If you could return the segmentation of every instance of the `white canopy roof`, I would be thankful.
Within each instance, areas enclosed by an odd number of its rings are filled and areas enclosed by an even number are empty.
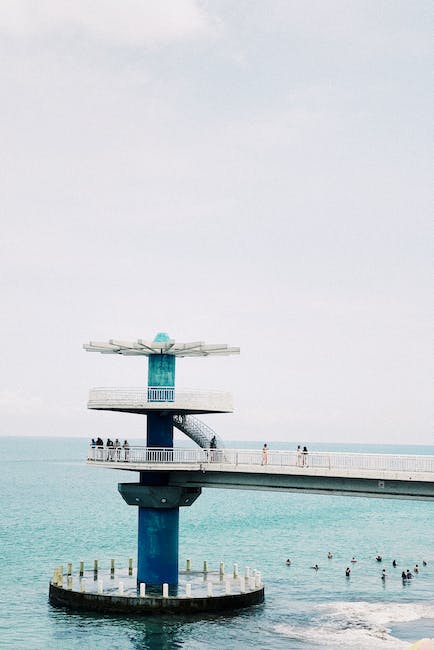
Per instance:
[[[217,356],[221,356],[240,353],[240,347],[230,347],[226,344],[206,344],[202,342],[178,343],[172,340],[157,342],[150,342],[139,339],[137,341],[131,342],[110,339],[109,342],[98,342],[92,341],[88,344],[84,344],[83,348],[87,351],[99,352],[103,354],[121,354],[126,356],[133,355],[137,355],[148,356],[156,354],[166,354],[180,357]]]

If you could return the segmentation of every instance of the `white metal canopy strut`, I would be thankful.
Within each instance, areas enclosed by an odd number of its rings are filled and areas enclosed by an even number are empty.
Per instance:
[[[86,351],[93,352],[99,352],[103,354],[119,354],[127,356],[133,355],[142,356],[149,356],[157,354],[165,354],[178,357],[223,356],[240,353],[240,347],[231,347],[226,344],[207,344],[203,342],[178,343],[172,340],[157,342],[149,342],[141,339],[131,342],[111,339],[107,342],[98,342],[92,341],[82,346]]]

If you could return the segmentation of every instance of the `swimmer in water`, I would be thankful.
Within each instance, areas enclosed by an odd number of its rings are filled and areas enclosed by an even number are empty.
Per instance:
[[[417,563],[414,568],[414,572],[417,573],[419,572],[419,567]]]
[[[286,565],[289,565],[287,566],[291,565],[291,560],[288,558],[286,561]]]
[[[411,573],[409,569],[408,568],[406,575],[407,580],[411,579],[413,578],[413,574]]]
[[[377,561],[380,562],[382,561],[382,557],[381,555],[377,555],[376,558]]]
[[[328,559],[332,559],[333,557],[332,553],[329,551],[327,555]]]
[[[318,564],[314,564],[316,565],[311,566],[312,569],[316,570],[320,569],[319,568]]]
[[[381,579],[384,580],[385,580],[387,573],[386,575],[386,571],[384,568],[382,571]]]
[[[401,576],[403,581],[406,581],[407,579],[407,575],[405,571],[402,571],[402,572]]]
[[[396,567],[397,565],[397,563],[395,559],[394,559],[392,563],[393,567]]]
[[[352,563],[356,563],[357,561],[357,560],[353,555],[353,558],[351,560]]]
[[[427,563],[424,559],[422,563],[424,565],[422,566],[427,566]]]
[[[347,567],[345,573],[346,577],[349,577],[351,572],[349,567]]]

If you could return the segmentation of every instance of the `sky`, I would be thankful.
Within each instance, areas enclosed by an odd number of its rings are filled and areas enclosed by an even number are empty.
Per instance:
[[[142,386],[147,382],[146,359],[84,352],[82,344],[91,341],[153,339],[157,332],[166,332],[177,341],[223,342],[241,348],[240,356],[177,360],[177,387],[230,390],[234,396],[235,413],[202,417],[227,440],[307,443],[328,442],[433,444],[432,391],[432,177],[431,2],[394,0],[208,0],[93,0],[0,0],[0,190],[0,259],[2,360],[0,378],[0,435],[144,437],[145,418],[139,415],[92,412],[85,407],[90,388]]]

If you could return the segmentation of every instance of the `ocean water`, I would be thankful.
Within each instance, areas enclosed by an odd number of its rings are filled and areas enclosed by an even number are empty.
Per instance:
[[[2,448],[0,482],[0,647],[8,650],[97,648],[126,650],[180,648],[196,650],[200,648],[244,650],[248,648],[306,650],[320,648],[363,650],[408,648],[415,639],[434,635],[434,503],[424,502],[229,490],[205,490],[192,507],[180,509],[180,566],[190,557],[194,568],[201,568],[205,559],[213,569],[223,560],[228,570],[235,563],[260,570],[266,588],[265,604],[229,615],[168,616],[161,618],[136,618],[70,613],[51,607],[47,600],[49,580],[55,565],[71,561],[76,569],[81,559],[91,568],[96,557],[107,568],[111,557],[125,567],[129,557],[136,557],[137,509],[127,506],[117,492],[117,482],[136,481],[136,474],[85,466],[87,443],[84,439],[22,438],[0,438]],[[313,449],[434,454],[434,447],[397,447],[309,445]],[[417,562],[421,568],[413,580],[404,585],[400,577],[402,569],[412,569]],[[345,566],[352,566],[351,579],[345,579]],[[288,443],[273,443],[273,448],[288,449]],[[388,574],[385,583],[379,577],[384,566]],[[383,556],[382,565],[374,560],[378,552]],[[243,443],[242,447],[259,447],[257,443]],[[321,567],[317,572],[309,568],[316,563]],[[289,568],[284,562],[289,556],[292,562]],[[398,563],[396,570],[391,566],[394,558]],[[330,549],[334,559],[326,559]],[[354,555],[359,562],[349,564]]]

